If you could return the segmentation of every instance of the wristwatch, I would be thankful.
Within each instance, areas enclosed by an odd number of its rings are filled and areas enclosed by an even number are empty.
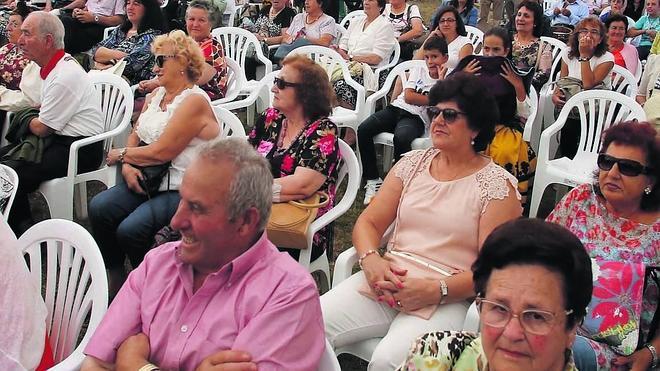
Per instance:
[[[445,281],[444,280],[440,280],[440,284],[441,298],[439,304],[444,304],[445,300],[448,295],[448,287]]]
[[[585,57],[579,57],[578,60],[580,62],[586,62],[590,61],[591,58]]]
[[[100,18],[98,14],[94,14],[94,22],[98,24],[100,20]]]

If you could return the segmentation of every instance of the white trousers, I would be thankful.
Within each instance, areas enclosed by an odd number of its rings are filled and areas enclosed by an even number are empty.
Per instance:
[[[462,330],[469,303],[463,302],[441,305],[433,314],[429,320],[399,312],[385,304],[373,300],[359,293],[358,290],[366,280],[363,272],[358,272],[322,296],[321,303],[327,338],[335,348],[372,338],[381,337],[383,338],[375,349],[369,364],[368,370],[380,371],[395,370],[405,359],[409,349],[416,338],[424,333],[443,330]]]

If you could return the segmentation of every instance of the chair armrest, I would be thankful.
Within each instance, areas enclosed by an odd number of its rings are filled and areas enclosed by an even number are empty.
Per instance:
[[[67,177],[72,178],[77,175],[78,155],[78,150],[83,147],[88,145],[102,141],[112,137],[120,135],[125,128],[120,125],[114,129],[100,134],[78,140],[72,143],[70,147],[69,159],[68,164]]]
[[[334,267],[332,287],[336,287],[340,283],[352,275],[353,266],[357,263],[358,259],[357,251],[354,247],[350,247],[350,248],[342,252],[336,259]]]
[[[74,351],[73,353],[59,363],[48,369],[50,371],[65,371],[80,370],[82,364],[86,356],[83,352],[84,345],[80,344]]]
[[[468,310],[464,321],[463,330],[475,333],[479,332],[480,319],[478,309],[477,310],[476,302],[472,302]]]

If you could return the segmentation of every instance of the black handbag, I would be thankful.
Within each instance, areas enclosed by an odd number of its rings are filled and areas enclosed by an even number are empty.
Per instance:
[[[142,179],[138,178],[138,182],[140,186],[144,191],[149,199],[155,194],[158,192],[161,184],[166,174],[168,177],[168,190],[169,188],[169,171],[171,164],[171,160],[165,163],[156,165],[145,166],[131,165],[142,172]],[[139,146],[143,146],[147,143],[140,142]]]

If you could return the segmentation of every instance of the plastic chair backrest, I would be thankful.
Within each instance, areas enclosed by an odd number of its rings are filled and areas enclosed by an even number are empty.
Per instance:
[[[323,352],[317,371],[341,371],[340,365],[332,347],[326,338],[324,353]]]
[[[342,183],[345,177],[347,180],[347,186],[343,196],[339,202],[331,210],[337,210],[343,215],[352,205],[357,195],[361,179],[361,170],[359,162],[355,153],[351,147],[341,139],[339,139],[339,149],[341,156],[341,164],[338,172],[338,176],[336,185],[337,189]]]
[[[6,165],[0,164],[0,166],[6,175],[6,180],[11,184],[12,188],[9,196],[3,210],[0,210],[6,221],[8,219],[10,210],[14,199],[18,189],[19,181],[18,175],[14,169]]]
[[[552,65],[551,65],[549,82],[554,82],[558,76],[560,71],[561,65],[561,53],[568,47],[565,43],[555,38],[543,36],[539,38],[541,42],[540,48],[543,52],[546,43],[551,46],[552,60]]]
[[[544,12],[551,8],[555,2],[554,0],[544,0],[542,4]]]
[[[470,42],[473,46],[473,54],[478,55],[476,54],[481,54],[481,50],[483,47],[484,32],[479,29],[475,27],[471,26],[464,26],[467,32],[467,36],[470,40]]]
[[[107,309],[108,301],[108,286],[103,258],[97,245],[90,233],[77,223],[60,219],[49,219],[34,225],[19,238],[18,243],[21,247],[30,271],[31,278],[37,287],[45,288],[44,300],[48,309],[47,324],[47,332],[53,352],[55,362],[59,363],[75,352],[79,354],[75,363],[68,369],[78,369],[84,357],[82,351],[100,322]],[[76,345],[84,330],[84,335],[77,348]],[[42,256],[46,261],[42,263]]]
[[[244,74],[246,59],[250,50],[254,50],[256,58],[265,65],[266,73],[272,72],[272,62],[264,55],[260,44],[255,35],[248,31],[237,27],[220,27],[212,30],[212,37],[217,40],[223,45],[225,56],[235,60],[242,69]]]
[[[351,20],[361,17],[365,17],[366,15],[363,10],[354,10],[356,11],[352,11],[345,16],[339,23],[342,27],[347,28],[350,23]]]
[[[133,106],[134,100],[131,88],[124,79],[116,75],[108,73],[97,73],[88,75],[97,91],[101,106],[101,110],[104,126],[104,133],[115,131],[117,132],[112,136],[104,141],[104,150],[106,154],[112,147],[113,140],[115,136],[124,130],[128,129],[133,111]]]
[[[230,111],[222,107],[218,106],[213,106],[214,112],[217,118],[222,124],[222,138],[233,137],[246,137],[245,130],[242,123],[239,118]]]
[[[637,81],[635,77],[631,72],[624,68],[620,66],[615,64],[611,72],[611,80],[612,90],[618,92],[634,99],[637,94],[638,90]]]

